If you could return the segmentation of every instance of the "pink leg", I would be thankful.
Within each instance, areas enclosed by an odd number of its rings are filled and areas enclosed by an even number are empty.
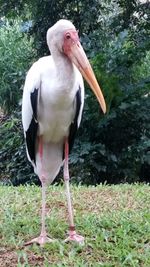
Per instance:
[[[44,173],[44,169],[42,165],[42,174],[40,178],[42,185],[42,206],[41,223],[41,232],[40,236],[37,237],[28,242],[25,243],[25,246],[29,245],[33,243],[36,243],[42,246],[43,245],[48,242],[52,242],[55,241],[47,236],[45,225],[45,216],[46,200],[46,177]],[[41,135],[39,138],[39,152],[41,160],[41,163],[43,160],[43,143]]]
[[[66,137],[65,146],[65,155],[64,172],[64,178],[66,189],[67,202],[68,206],[69,220],[69,235],[65,242],[71,241],[75,241],[81,244],[85,243],[84,242],[84,237],[80,235],[77,234],[75,230],[74,219],[73,211],[72,206],[70,190],[69,183],[69,174],[68,161],[69,147],[68,140]]]

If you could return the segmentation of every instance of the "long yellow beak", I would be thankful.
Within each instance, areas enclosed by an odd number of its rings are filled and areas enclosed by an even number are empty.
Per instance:
[[[106,113],[106,105],[102,92],[94,74],[93,70],[87,57],[84,51],[82,46],[81,46],[80,42],[78,42],[71,46],[71,50],[69,54],[69,56],[72,61],[76,66],[78,68],[82,75],[88,83],[96,96],[101,107],[103,112]]]

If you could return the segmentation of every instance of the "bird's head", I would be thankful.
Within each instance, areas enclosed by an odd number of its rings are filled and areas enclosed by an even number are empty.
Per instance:
[[[106,106],[104,98],[101,90],[95,76],[89,61],[80,42],[78,34],[78,32],[75,27],[70,21],[66,20],[59,20],[56,24],[49,29],[47,33],[47,43],[51,52],[54,47],[61,53],[65,54],[74,64],[88,83],[96,96],[99,102],[104,113],[106,113]]]

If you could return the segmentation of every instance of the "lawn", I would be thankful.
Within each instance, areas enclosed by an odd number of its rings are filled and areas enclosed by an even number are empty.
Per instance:
[[[40,188],[35,186],[28,186],[12,187],[0,186],[0,267],[16,267],[41,266],[45,267],[52,266],[77,266],[75,267],[85,266],[122,267],[127,266],[140,267],[150,267],[150,187],[147,185],[134,184],[136,185],[129,185],[104,186],[90,187],[80,186],[78,187],[72,186],[72,192],[76,225],[79,233],[85,236],[85,242],[84,246],[80,246],[74,243],[63,243],[68,229],[67,222],[66,200],[63,186],[49,186],[47,194],[47,217],[46,221],[48,231],[51,237],[57,239],[56,243],[46,244],[43,248],[35,244],[27,247],[22,246],[27,241],[38,234],[40,229],[41,195]]]

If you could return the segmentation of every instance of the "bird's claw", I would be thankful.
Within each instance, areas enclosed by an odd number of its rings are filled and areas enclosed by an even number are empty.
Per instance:
[[[80,235],[77,234],[76,231],[69,231],[69,235],[68,238],[67,238],[63,241],[66,243],[72,241],[73,241],[81,245],[84,245],[84,237]]]
[[[51,243],[57,241],[54,239],[49,238],[47,235],[41,235],[35,238],[30,241],[27,242],[23,245],[27,246],[35,243],[40,245],[41,247],[44,246],[45,243]]]

